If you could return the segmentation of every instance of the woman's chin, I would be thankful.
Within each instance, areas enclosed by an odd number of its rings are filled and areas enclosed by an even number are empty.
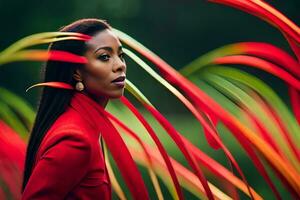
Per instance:
[[[124,89],[120,90],[119,90],[111,92],[105,95],[107,98],[112,99],[117,99],[122,97],[124,93]]]
[[[117,99],[122,97],[123,96],[123,92],[119,94],[117,94],[110,96],[110,99]]]

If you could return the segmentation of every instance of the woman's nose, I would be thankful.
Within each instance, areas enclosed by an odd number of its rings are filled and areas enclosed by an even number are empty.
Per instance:
[[[113,69],[115,72],[118,71],[125,71],[126,67],[126,63],[125,63],[124,59],[117,57],[119,58],[116,58],[113,68]]]

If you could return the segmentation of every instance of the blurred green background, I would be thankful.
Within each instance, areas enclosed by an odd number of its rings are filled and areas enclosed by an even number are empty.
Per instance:
[[[55,31],[60,27],[80,18],[94,17],[105,19],[114,27],[129,34],[156,53],[174,67],[179,69],[204,53],[226,44],[244,41],[259,41],[272,43],[284,49],[289,50],[285,41],[279,31],[255,17],[232,8],[202,0],[95,0],[67,0],[63,1],[35,0],[19,1],[0,0],[0,18],[2,26],[0,48],[3,49],[20,38],[39,32]],[[37,89],[33,90],[26,94],[25,89],[29,86],[40,81],[40,69],[41,63],[23,62],[6,65],[0,70],[0,85],[5,87],[29,100],[35,106],[37,99]],[[153,97],[154,103],[159,102],[166,111],[171,112],[168,100],[162,101],[161,95],[166,95],[161,88],[152,87],[155,82],[128,60],[128,78],[138,85],[143,85],[142,90],[147,95]],[[300,0],[289,0],[281,1],[269,0],[269,2],[285,14],[297,24],[300,20],[299,10],[300,6]],[[254,71],[278,86],[274,87],[280,89],[285,95],[285,88],[276,78]]]
[[[0,18],[2,26],[0,48],[1,50],[21,38],[34,33],[50,31],[55,31],[62,26],[78,19],[92,17],[106,19],[114,27],[127,33],[153,51],[175,68],[179,69],[206,52],[227,44],[245,41],[255,41],[271,43],[291,53],[287,43],[279,31],[257,18],[241,11],[222,5],[210,3],[204,0],[90,0],[86,1],[78,0],[53,1],[39,0],[16,1],[0,0]],[[170,119],[174,126],[212,157],[228,166],[224,154],[219,151],[212,150],[206,143],[199,124],[189,115],[184,107],[162,87],[150,78],[147,74],[128,59],[127,64],[129,80],[136,84],[147,97]],[[33,62],[19,62],[2,66],[0,70],[0,85],[21,96],[30,102],[33,107],[37,106],[38,96],[40,89],[34,89],[26,93],[25,89],[36,82],[40,82],[40,68],[43,63]],[[270,190],[236,143],[221,125],[222,137],[230,147],[249,179],[250,185],[265,197],[270,195],[270,199],[275,198],[270,194]],[[296,23],[300,25],[300,0],[288,0],[280,1],[267,1]],[[287,92],[285,84],[275,77],[254,69],[247,69],[270,84],[288,104]],[[170,154],[182,160],[173,144],[169,144]],[[286,191],[281,190],[283,196],[288,195]]]

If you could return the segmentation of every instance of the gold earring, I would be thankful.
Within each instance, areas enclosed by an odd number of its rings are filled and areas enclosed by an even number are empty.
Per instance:
[[[76,83],[76,87],[75,85],[77,91],[81,91],[84,90],[84,86],[82,82],[80,81]]]

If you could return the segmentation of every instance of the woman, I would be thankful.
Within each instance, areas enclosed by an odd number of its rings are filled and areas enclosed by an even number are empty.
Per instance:
[[[49,50],[61,50],[85,56],[87,60],[87,65],[53,61],[47,61],[45,69],[45,82],[63,82],[71,85],[77,90],[68,90],[45,87],[43,91],[34,125],[31,134],[27,150],[22,195],[22,200],[33,199],[111,199],[111,187],[104,160],[103,152],[99,143],[101,135],[89,113],[93,111],[95,103],[104,109],[109,99],[122,97],[125,84],[126,65],[123,56],[122,47],[120,41],[112,31],[110,26],[104,21],[96,19],[82,19],[62,28],[61,31],[82,33],[92,37],[89,41],[68,40],[52,43]]]

